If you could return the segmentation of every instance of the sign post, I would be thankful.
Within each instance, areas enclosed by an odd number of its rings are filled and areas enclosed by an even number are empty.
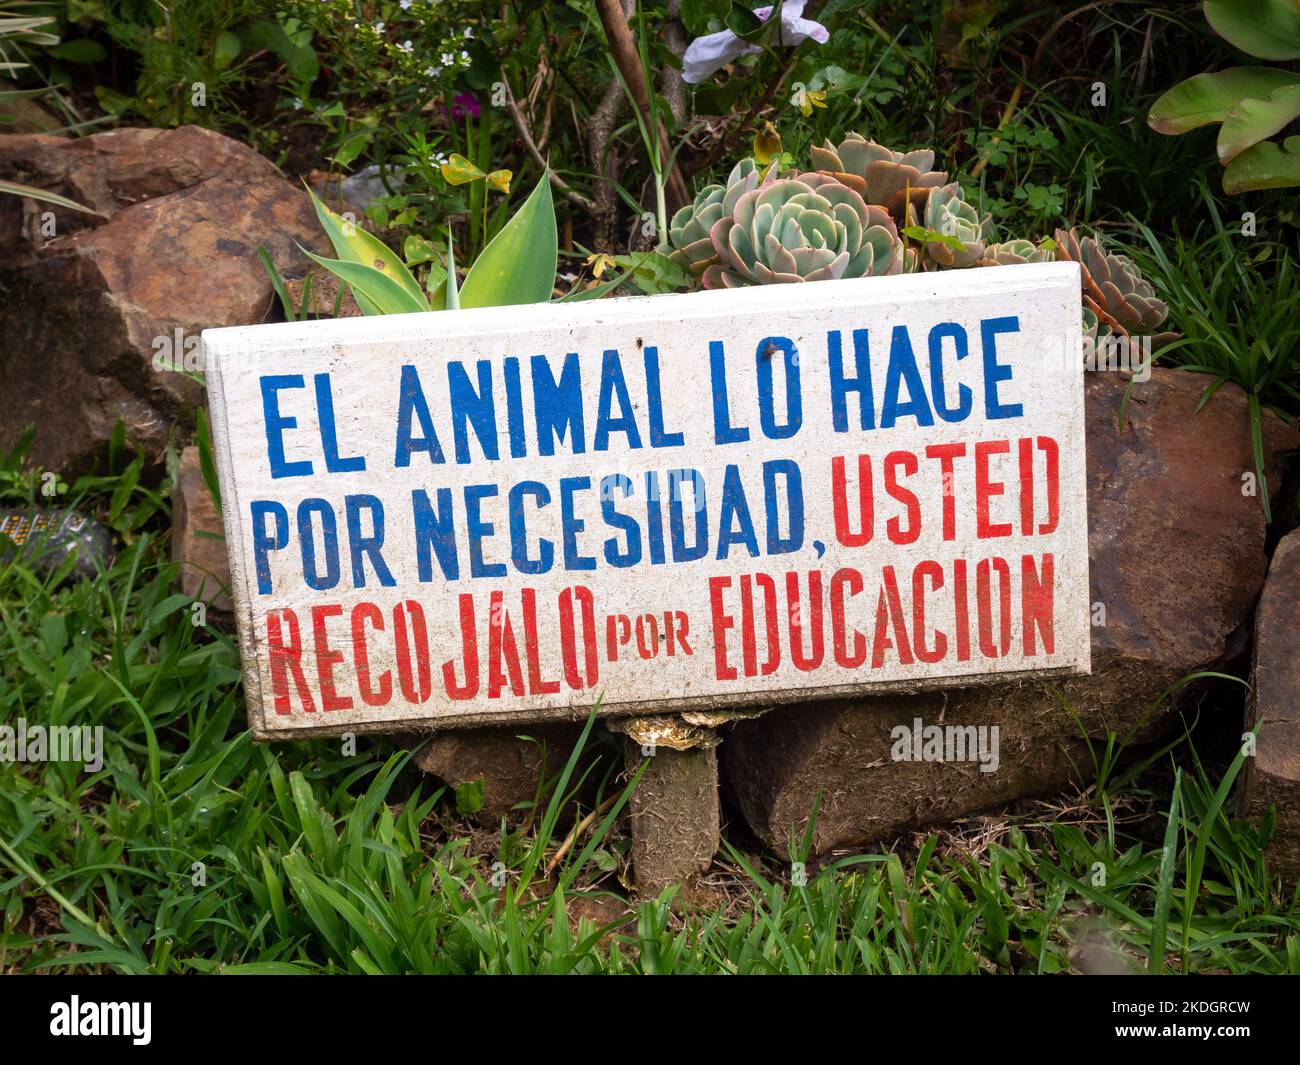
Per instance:
[[[638,715],[786,702],[1089,670],[1088,565],[1078,266],[1054,263],[690,294],[220,329],[203,333],[215,440],[251,728],[257,740],[584,717],[597,702],[603,715]]]

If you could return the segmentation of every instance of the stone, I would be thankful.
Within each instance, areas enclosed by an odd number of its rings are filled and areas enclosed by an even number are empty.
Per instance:
[[[229,596],[230,576],[221,513],[208,488],[202,473],[198,447],[191,446],[182,450],[173,492],[172,560],[179,568],[179,580],[182,593],[198,601],[203,601],[212,609],[228,613],[234,610]]]
[[[259,323],[271,309],[274,291],[256,252],[263,244],[283,275],[301,273],[307,262],[297,245],[325,253],[328,247],[306,193],[294,188],[270,162],[239,142],[194,126],[171,130],[119,129],[73,140],[44,134],[0,135],[0,176],[65,195],[91,210],[85,214],[14,196],[0,197],[0,243],[7,251],[0,268],[0,450],[12,446],[29,423],[37,428],[27,459],[66,477],[91,467],[120,418],[130,439],[154,460],[160,458],[177,421],[187,423],[203,397],[203,386],[181,370],[199,370],[198,335],[206,327]]]
[[[538,725],[513,728],[485,728],[438,732],[426,738],[412,738],[411,744],[421,743],[413,759],[418,767],[454,788],[483,778],[484,783],[484,803],[476,818],[485,825],[494,826],[515,807],[534,800],[542,783],[562,770],[582,729],[572,725]]]
[[[1254,471],[1246,396],[1234,386],[1223,386],[1199,413],[1195,406],[1211,378],[1178,370],[1155,369],[1149,382],[1135,384],[1120,430],[1118,415],[1128,380],[1111,373],[1090,374],[1086,385],[1091,599],[1093,604],[1092,675],[1044,681],[979,685],[949,691],[807,704],[774,709],[761,719],[737,723],[721,749],[722,782],[758,837],[780,854],[805,824],[819,792],[823,795],[813,840],[815,853],[860,846],[1025,797],[1067,791],[1074,776],[1090,779],[1093,769],[1083,735],[1104,741],[1108,729],[1139,742],[1157,737],[1176,705],[1176,697],[1156,702],[1190,672],[1224,664],[1241,655],[1253,604],[1264,581],[1266,526],[1258,497],[1249,493]],[[918,719],[927,724],[999,727],[1000,759],[996,772],[982,772],[978,762],[894,761],[892,731]],[[1300,445],[1300,434],[1267,414],[1264,438],[1268,486],[1280,486],[1284,453]]]
[[[1252,692],[1247,708],[1247,731],[1258,727],[1254,757],[1246,758],[1239,796],[1239,815],[1258,821],[1273,807],[1276,815],[1275,833],[1267,849],[1271,873],[1282,875],[1287,891],[1300,877],[1300,529],[1287,534],[1277,545],[1256,612]]]
[[[635,740],[627,739],[625,749],[625,764],[630,777],[644,761],[646,767],[629,801],[632,842],[632,861],[638,893],[653,897],[672,884],[691,885],[709,866],[720,842],[717,748],[711,743],[678,750],[658,744],[648,758]]]

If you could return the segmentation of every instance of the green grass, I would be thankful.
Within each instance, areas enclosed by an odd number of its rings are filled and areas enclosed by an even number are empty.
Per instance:
[[[807,835],[781,863],[728,843],[704,884],[687,899],[626,900],[626,827],[620,812],[634,782],[601,775],[593,738],[505,830],[488,831],[456,814],[454,801],[406,763],[410,755],[387,740],[367,741],[349,758],[332,742],[254,747],[245,733],[235,643],[219,630],[191,625],[190,600],[175,593],[165,542],[165,484],[147,488],[133,479],[139,468],[118,455],[119,474],[74,485],[68,495],[116,526],[118,559],[100,581],[61,585],[14,565],[0,569],[0,720],[104,725],[105,765],[93,776],[70,764],[0,764],[0,971],[247,972],[793,972],[1054,973],[1092,964],[1076,951],[1099,938],[1114,942],[1116,963],[1187,971],[1300,972],[1300,911],[1267,870],[1260,831],[1231,819],[1229,793],[1241,759],[1219,780],[1184,746],[1174,752],[1184,768],[1169,790],[1168,756],[1158,760],[1155,791],[1116,777],[1071,804],[981,823],[965,832],[904,839],[876,853],[839,858],[803,880],[794,862],[807,858]],[[554,862],[580,784],[593,781],[610,808]],[[41,482],[0,461],[0,501],[27,502]]]

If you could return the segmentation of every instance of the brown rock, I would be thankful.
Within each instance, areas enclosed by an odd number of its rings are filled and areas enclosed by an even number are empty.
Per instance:
[[[1089,779],[1093,768],[1073,715],[1077,714],[1087,735],[1104,739],[1108,730],[1147,739],[1163,727],[1174,701],[1151,706],[1185,675],[1232,658],[1265,576],[1265,527],[1259,499],[1243,493],[1243,474],[1254,471],[1245,395],[1227,385],[1198,413],[1195,407],[1209,377],[1157,368],[1148,383],[1135,385],[1121,432],[1117,419],[1126,381],[1114,374],[1090,374],[1086,390],[1091,599],[1105,608],[1105,624],[1092,628],[1092,676],[992,685],[918,695],[877,697],[780,708],[755,721],[738,723],[722,748],[722,778],[757,835],[782,854],[793,832],[802,831],[819,790],[824,796],[813,839],[816,852],[863,844],[1026,796],[1066,790],[1075,765]],[[996,772],[981,772],[978,763],[892,761],[890,731],[919,717],[926,723],[999,726],[1000,763]],[[1283,458],[1300,443],[1300,436],[1270,415],[1264,433],[1269,486],[1280,486]],[[1071,709],[1065,710],[1052,692],[1054,686]]]
[[[439,732],[425,740],[412,739],[423,744],[413,759],[419,767],[454,788],[480,779],[484,779],[484,804],[478,815],[480,821],[494,825],[516,805],[535,800],[542,782],[562,770],[581,731],[580,727],[568,725],[548,726],[521,726],[517,729],[489,728]]]
[[[229,595],[230,575],[221,514],[208,489],[202,474],[198,447],[187,447],[181,454],[173,496],[172,561],[178,564],[181,591],[192,598],[206,602],[213,609],[229,612],[234,610]]]
[[[692,882],[709,867],[720,841],[717,752],[713,746],[676,750],[662,745],[654,747],[654,754],[646,758],[640,745],[630,738],[625,745],[627,771],[633,774],[644,761],[647,765],[629,802],[632,834],[632,858],[637,888],[642,895],[656,895],[669,885]]]
[[[260,322],[270,308],[274,292],[256,253],[263,244],[282,272],[297,273],[306,263],[296,244],[324,251],[324,240],[307,196],[291,186],[268,161],[242,144],[196,126],[173,130],[121,129],[73,141],[43,134],[0,136],[0,176],[66,195],[96,212],[90,216],[19,197],[0,197],[0,244],[8,251],[0,270],[0,448],[11,446],[28,423],[37,426],[29,460],[65,474],[88,467],[120,417],[131,439],[155,457],[159,456],[174,423],[202,400],[202,388],[173,367],[197,369],[197,336],[203,328]],[[54,236],[42,230],[46,211],[54,214]]]
[[[1276,814],[1275,834],[1268,848],[1271,872],[1281,874],[1288,889],[1300,876],[1300,529],[1282,538],[1275,551],[1256,613],[1252,694],[1248,708],[1247,729],[1258,727],[1255,756],[1246,759],[1239,803],[1241,816],[1258,820],[1272,806]]]

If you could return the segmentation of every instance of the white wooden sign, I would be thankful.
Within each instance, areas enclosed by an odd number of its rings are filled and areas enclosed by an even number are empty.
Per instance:
[[[1089,669],[1088,569],[1079,277],[1075,264],[1059,263],[653,297],[218,329],[203,338],[251,725],[257,738],[583,716],[598,699],[609,714],[778,702]]]

